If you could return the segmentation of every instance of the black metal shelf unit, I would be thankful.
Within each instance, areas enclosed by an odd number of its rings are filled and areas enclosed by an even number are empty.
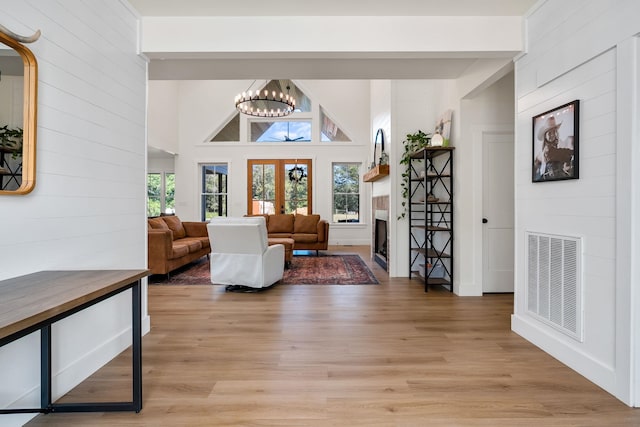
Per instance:
[[[454,147],[426,147],[411,154],[408,166],[409,182],[409,207],[408,211],[409,227],[409,264],[410,278],[422,280],[426,293],[430,285],[443,286],[453,291],[453,275],[454,261],[453,256],[454,234],[453,151]]]
[[[0,148],[0,190],[15,190],[20,187],[22,180],[22,157],[14,155],[14,151],[1,147]]]

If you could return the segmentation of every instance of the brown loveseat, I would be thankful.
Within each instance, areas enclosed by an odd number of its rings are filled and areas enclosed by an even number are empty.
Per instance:
[[[294,240],[294,250],[316,250],[316,254],[320,250],[327,250],[328,245],[329,223],[316,214],[307,215],[297,214],[277,214],[273,215],[264,215],[267,222],[268,238],[289,238]]]
[[[165,216],[148,219],[148,267],[152,274],[167,274],[171,271],[210,253],[210,246],[206,222],[183,222],[176,216]]]

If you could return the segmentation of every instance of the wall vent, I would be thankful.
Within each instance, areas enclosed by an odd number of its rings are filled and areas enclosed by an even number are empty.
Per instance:
[[[528,313],[538,320],[550,325],[569,336],[581,342],[583,341],[582,312],[581,261],[581,239],[575,237],[551,235],[526,232],[527,249],[526,266],[527,276],[526,305]]]

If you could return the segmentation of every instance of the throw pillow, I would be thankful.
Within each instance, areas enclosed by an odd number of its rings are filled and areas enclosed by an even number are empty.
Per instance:
[[[313,234],[317,234],[317,225],[320,219],[320,215],[316,214],[304,215],[299,214],[295,216],[294,233]]]
[[[163,229],[165,230],[169,228],[165,221],[161,218],[160,217],[156,218],[152,218],[148,219],[148,225],[153,229]]]
[[[162,218],[166,223],[169,228],[173,231],[173,236],[174,240],[186,237],[186,233],[181,220],[176,216],[166,216]]]
[[[271,215],[268,222],[268,233],[293,233],[294,218],[294,214],[277,214],[275,215]]]

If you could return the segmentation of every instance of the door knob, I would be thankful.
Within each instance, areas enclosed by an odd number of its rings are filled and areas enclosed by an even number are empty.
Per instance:
[[[482,221],[483,225],[484,224],[488,223],[488,219],[487,218],[483,218]]]

